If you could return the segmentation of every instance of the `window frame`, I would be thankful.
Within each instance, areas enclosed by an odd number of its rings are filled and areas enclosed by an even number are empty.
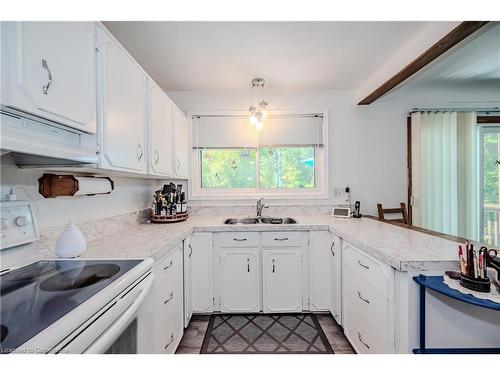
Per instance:
[[[302,199],[329,199],[328,195],[327,182],[329,177],[328,158],[328,110],[311,110],[307,111],[272,111],[269,115],[319,115],[323,117],[323,124],[322,128],[323,136],[323,147],[315,147],[315,188],[295,188],[271,189],[249,188],[234,188],[230,189],[216,188],[201,188],[201,171],[200,150],[193,150],[192,145],[193,123],[193,116],[206,116],[210,115],[229,116],[243,116],[249,113],[246,111],[196,111],[187,113],[189,117],[191,169],[190,200],[229,200],[256,199],[261,197],[279,200]],[[258,166],[259,164],[259,153],[257,152],[256,168],[257,176],[257,187],[259,180]]]

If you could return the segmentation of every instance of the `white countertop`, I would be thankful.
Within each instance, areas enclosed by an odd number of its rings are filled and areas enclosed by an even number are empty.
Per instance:
[[[297,224],[281,225],[264,224],[250,225],[223,225],[224,216],[192,216],[185,222],[170,224],[158,224],[154,223],[131,225],[124,230],[89,241],[87,250],[81,258],[139,258],[152,257],[156,262],[160,260],[176,247],[193,232],[251,231],[328,230],[338,235],[360,249],[398,270],[422,270],[429,269],[438,262],[457,262],[457,243],[445,239],[367,218],[357,219],[347,219],[333,218],[327,215],[296,216]],[[51,257],[51,249],[39,250],[41,257]]]

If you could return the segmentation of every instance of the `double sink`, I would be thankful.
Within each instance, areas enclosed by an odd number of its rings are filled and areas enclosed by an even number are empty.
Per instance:
[[[295,224],[298,222],[294,219],[289,217],[280,218],[276,217],[247,217],[245,218],[229,218],[224,221],[224,224],[230,225],[241,224],[248,224],[246,225],[253,224]]]

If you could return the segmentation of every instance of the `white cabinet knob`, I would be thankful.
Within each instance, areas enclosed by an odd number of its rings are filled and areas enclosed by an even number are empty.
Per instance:
[[[1,221],[1,230],[4,230],[8,228],[9,224],[9,220],[4,218],[2,218]]]
[[[23,227],[27,225],[28,221],[27,217],[25,216],[18,216],[15,220],[15,224],[20,227]]]

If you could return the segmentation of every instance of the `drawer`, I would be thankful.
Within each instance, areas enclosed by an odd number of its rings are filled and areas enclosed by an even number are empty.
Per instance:
[[[347,266],[344,269],[344,279],[343,292],[344,314],[343,321],[348,338],[359,353],[393,353],[393,345],[391,325],[391,308],[389,299],[383,295],[363,278],[358,275],[351,267]]]
[[[239,247],[254,247],[259,246],[259,232],[226,232],[224,233],[219,233],[216,235],[215,242],[217,246],[222,247],[232,247],[230,248]]]
[[[389,295],[389,288],[392,275],[392,268],[375,260],[358,250],[348,243],[344,242],[342,257],[344,264],[350,267],[352,271],[356,272],[360,276],[364,278],[367,282],[373,286],[387,298]]]
[[[274,247],[279,246],[302,246],[302,238],[303,232],[296,232],[289,231],[285,232],[262,232],[262,243],[265,248],[270,246]]]
[[[166,287],[169,285],[173,285],[182,281],[178,278],[182,278],[182,252],[180,247],[174,250],[171,254],[162,260],[156,265],[155,270],[155,283],[164,287]]]
[[[344,311],[345,315],[343,319],[344,330],[347,337],[357,353],[364,354],[387,354],[394,353],[390,332],[387,326],[382,326],[375,316],[367,316],[366,311],[357,308],[355,300],[349,299],[344,301]]]

